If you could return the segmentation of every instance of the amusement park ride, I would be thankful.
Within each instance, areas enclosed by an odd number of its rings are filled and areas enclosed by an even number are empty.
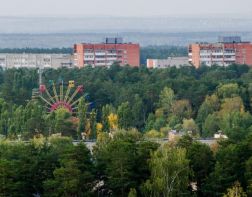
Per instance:
[[[36,94],[45,104],[45,108],[46,107],[49,113],[55,111],[60,108],[63,108],[70,112],[70,113],[74,114],[76,113],[78,108],[78,104],[82,97],[83,97],[84,87],[83,85],[77,85],[75,81],[73,80],[67,82],[69,83],[64,83],[64,81],[60,79],[60,82],[56,83],[52,80],[49,80],[49,84],[47,87],[46,85],[42,83],[42,76],[43,70],[41,69],[37,72],[39,72],[39,89],[36,90],[36,93],[32,93],[34,98]]]

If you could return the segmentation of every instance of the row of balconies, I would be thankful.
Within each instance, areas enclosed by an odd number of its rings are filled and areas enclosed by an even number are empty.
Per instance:
[[[225,51],[200,51],[200,54],[235,54],[235,51],[227,51],[223,50]],[[191,54],[193,53],[188,53]]]
[[[98,57],[94,58],[95,57],[91,58],[85,58],[83,59],[88,61],[99,60],[105,60],[103,61],[108,60],[114,60],[114,61],[118,59],[119,58],[113,57],[105,57],[107,58],[101,57],[103,58]]]
[[[118,57],[122,57],[122,55],[116,54],[107,54],[103,55],[97,54],[88,54],[90,55],[85,54],[84,57],[85,58],[101,57],[105,57],[103,58],[107,57],[111,58],[109,57],[116,57],[114,58]],[[125,57],[127,57],[126,54]]]
[[[225,61],[223,62],[228,61],[234,61],[235,63],[236,59],[234,58],[223,58],[225,59],[221,58],[201,58],[200,61],[205,61],[203,62],[208,61],[215,61],[213,62],[218,61]]]
[[[84,53],[84,55],[115,55],[115,56],[122,53],[115,53],[101,52],[87,52],[89,53]]]

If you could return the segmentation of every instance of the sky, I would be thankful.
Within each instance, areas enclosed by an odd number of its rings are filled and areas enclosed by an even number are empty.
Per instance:
[[[126,17],[141,17],[164,16],[212,16],[243,17],[252,16],[252,0],[2,0],[0,8],[0,16],[56,16],[54,17],[61,16],[71,17],[78,16],[111,16],[118,17],[122,16]]]

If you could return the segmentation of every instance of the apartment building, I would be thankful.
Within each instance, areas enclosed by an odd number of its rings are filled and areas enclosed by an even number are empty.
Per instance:
[[[141,66],[140,65],[140,48],[139,44],[127,43],[123,43],[123,39],[121,38],[106,38],[105,42],[103,43],[97,44],[85,43],[75,44],[74,47],[74,66],[78,67],[80,68],[85,66],[90,65],[94,67],[102,66],[106,66],[108,67],[112,65],[112,64],[116,62],[120,64],[121,66],[125,65],[129,65],[135,67]]]
[[[14,68],[19,68],[23,67],[30,68],[52,68],[56,69],[62,67],[69,67],[67,68],[73,67],[73,56],[69,54],[25,54],[27,53],[20,54],[0,53],[0,67],[5,68],[3,69]]]
[[[216,43],[197,43],[189,45],[188,55],[189,57],[189,62],[197,68],[198,68],[202,65],[212,66],[213,65],[227,66],[234,63],[239,64],[246,64],[250,66],[252,66],[252,44],[249,42],[243,42],[240,37],[219,37],[219,41]]]

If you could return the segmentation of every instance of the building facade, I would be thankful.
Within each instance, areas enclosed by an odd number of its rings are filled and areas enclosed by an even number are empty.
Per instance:
[[[242,42],[240,37],[220,37],[218,43],[197,43],[189,45],[188,55],[189,57],[189,62],[197,68],[198,68],[202,65],[210,66],[214,65],[227,66],[234,63],[239,64],[246,64],[250,66],[252,66],[252,43],[248,42]]]
[[[74,45],[74,66],[78,67],[80,68],[85,66],[90,65],[94,67],[102,66],[106,66],[108,67],[112,65],[112,64],[116,62],[120,64],[121,66],[125,65],[129,65],[135,67],[141,66],[140,65],[140,48],[139,44],[127,43],[123,43],[123,42],[122,38],[106,38],[106,41],[104,43],[98,44],[83,43]]]
[[[0,53],[0,67],[5,68],[3,69],[14,68],[19,68],[23,67],[30,68],[52,68],[56,69],[62,67],[66,67],[70,68],[73,67],[73,56],[70,54],[25,54],[27,53],[20,54]]]
[[[188,57],[169,57],[166,59],[147,59],[147,64],[146,62],[147,68],[166,68],[171,67],[173,66],[178,67],[186,65],[191,65],[188,62]]]

